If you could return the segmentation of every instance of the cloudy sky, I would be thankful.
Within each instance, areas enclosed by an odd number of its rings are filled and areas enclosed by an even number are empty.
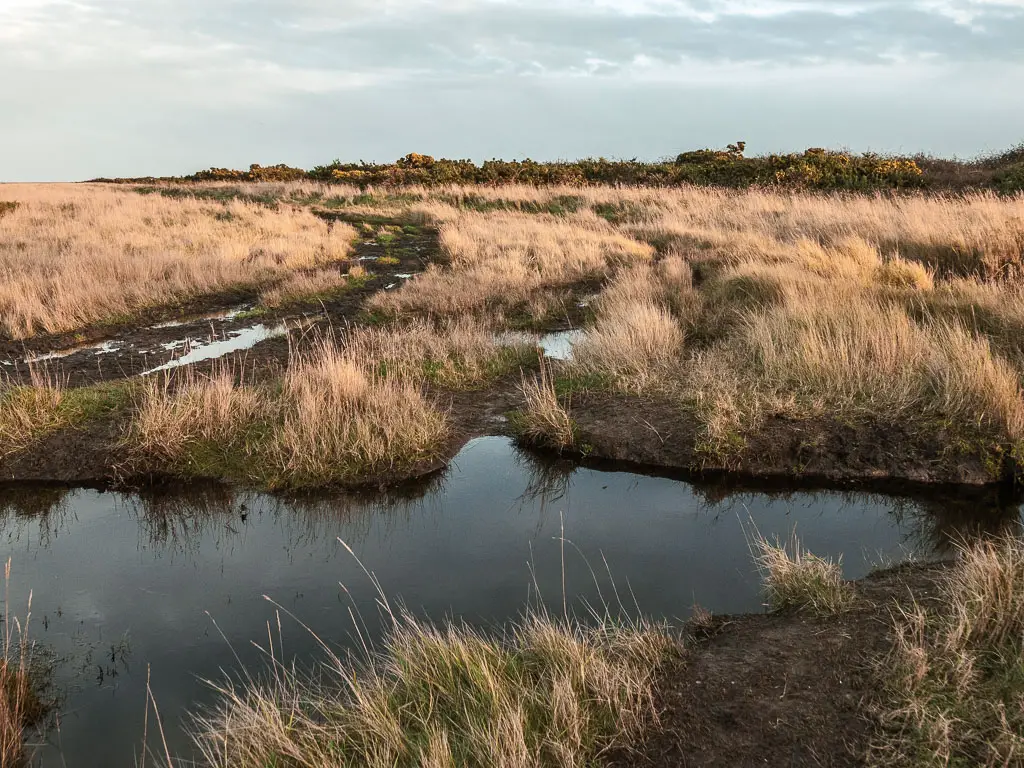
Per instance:
[[[659,158],[687,149],[745,140],[753,153],[819,146],[971,156],[1024,141],[1024,0],[424,0],[0,0],[0,180],[80,179],[98,175],[178,174],[206,167],[282,162],[307,167],[339,158],[386,161],[414,151],[440,156],[554,159],[591,156]]]

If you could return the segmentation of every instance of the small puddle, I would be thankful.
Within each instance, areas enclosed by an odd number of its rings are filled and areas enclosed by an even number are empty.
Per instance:
[[[118,352],[124,346],[124,342],[113,340],[109,340],[98,344],[84,345],[61,350],[57,350],[47,353],[25,357],[22,361],[27,364],[34,364],[40,362],[65,358],[80,352],[92,351],[97,355],[108,354]]]
[[[538,345],[543,351],[546,358],[554,360],[571,360],[574,346],[585,337],[585,330],[574,329],[547,334],[539,340]]]
[[[228,331],[228,338],[207,342],[195,339],[178,340],[162,345],[164,349],[169,351],[184,347],[188,349],[186,353],[161,365],[145,371],[140,375],[145,376],[154,373],[222,357],[233,352],[249,349],[264,340],[285,335],[288,330],[287,325],[283,323],[276,326],[268,326],[261,324],[238,330]]]
[[[231,320],[243,313],[252,309],[252,305],[243,305],[227,311],[191,318],[175,319],[149,326],[150,329],[163,329],[177,327],[205,321],[220,321]]]

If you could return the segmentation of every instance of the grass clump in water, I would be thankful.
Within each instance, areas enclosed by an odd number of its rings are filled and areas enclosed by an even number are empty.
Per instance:
[[[379,647],[360,665],[333,657],[315,676],[304,678],[276,663],[270,680],[219,687],[220,705],[198,718],[195,740],[208,765],[253,768],[274,765],[310,766],[349,765],[371,768],[534,766],[538,768],[593,765],[607,750],[636,744],[656,718],[653,694],[658,668],[678,647],[662,628],[638,622],[619,624],[609,620],[595,629],[575,622],[530,614],[497,639],[465,626],[451,623],[435,627],[402,614]]]
[[[853,588],[842,578],[841,563],[816,556],[802,548],[799,541],[794,538],[789,549],[777,542],[772,543],[758,535],[754,542],[756,561],[764,576],[764,587],[769,608],[775,611],[789,609],[806,610],[819,615],[837,614],[849,608],[854,598]]]

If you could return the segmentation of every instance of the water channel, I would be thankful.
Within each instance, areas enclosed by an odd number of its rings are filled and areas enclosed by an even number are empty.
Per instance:
[[[204,679],[220,680],[241,665],[259,672],[269,621],[277,628],[276,610],[266,595],[340,649],[354,643],[349,606],[360,613],[374,634],[381,628],[373,586],[341,541],[354,550],[388,593],[415,614],[438,620],[453,617],[487,627],[516,618],[532,600],[561,612],[563,573],[568,605],[578,611],[602,602],[657,618],[685,620],[695,602],[717,613],[762,611],[760,580],[747,543],[755,527],[765,536],[787,538],[795,532],[815,554],[842,558],[846,577],[859,578],[876,566],[939,555],[960,514],[957,504],[845,492],[725,493],[668,478],[586,468],[522,453],[505,438],[490,437],[469,442],[442,476],[403,492],[380,496],[342,495],[288,499],[216,486],[186,487],[134,494],[15,486],[0,489],[0,541],[12,564],[10,610],[21,617],[32,590],[31,636],[55,655],[54,689],[62,698],[58,726],[49,728],[34,758],[38,765],[94,768],[134,765],[141,746],[148,671],[172,752],[187,757],[191,746],[181,720],[187,711],[212,700]],[[289,616],[281,615],[285,657],[316,658],[317,642]],[[1019,509],[990,512],[1016,520]]]

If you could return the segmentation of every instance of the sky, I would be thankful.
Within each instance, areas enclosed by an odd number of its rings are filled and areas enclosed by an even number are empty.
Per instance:
[[[810,146],[971,157],[1024,142],[1024,0],[420,0],[0,0],[0,181],[181,174],[212,166],[234,167],[281,162],[307,168],[334,160],[392,161],[409,152],[481,160],[492,158],[572,159],[590,156],[656,159],[692,149],[746,140],[748,153],[801,150]]]

